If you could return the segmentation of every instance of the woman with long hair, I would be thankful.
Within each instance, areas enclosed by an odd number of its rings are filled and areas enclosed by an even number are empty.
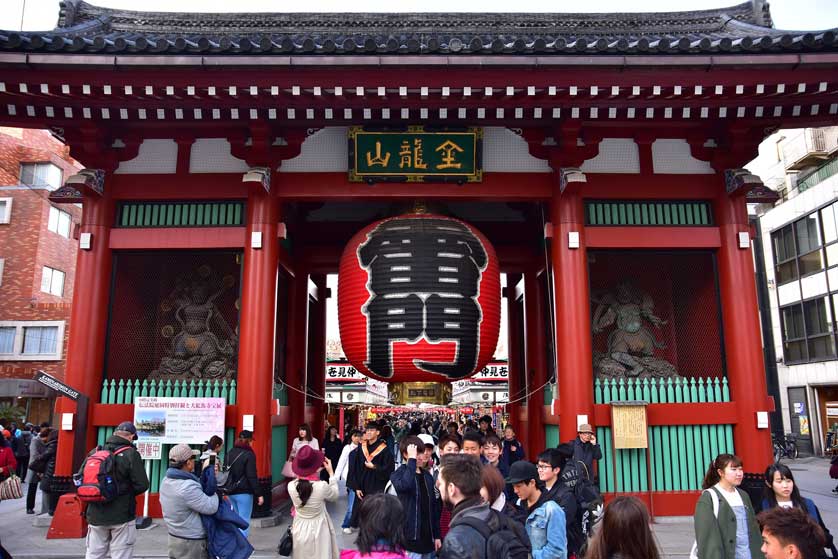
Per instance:
[[[221,470],[221,461],[219,461],[218,456],[223,449],[223,438],[217,435],[213,435],[202,447],[202,453],[196,465],[195,475],[200,478],[203,470],[212,465],[217,473]]]
[[[48,433],[44,452],[42,456],[44,463],[43,475],[39,483],[43,496],[46,500],[47,508],[49,515],[53,515],[57,506],[60,494],[51,491],[55,471],[59,433],[58,429],[50,429]]]
[[[767,468],[765,474],[765,484],[763,501],[761,506],[762,510],[766,510],[777,507],[786,508],[797,508],[808,514],[816,524],[820,526],[824,532],[826,543],[826,548],[830,548],[834,545],[833,538],[823,522],[819,509],[811,499],[801,496],[792,472],[785,464],[775,463]],[[820,557],[826,557],[826,553],[822,549]]]
[[[337,559],[339,555],[335,531],[325,501],[337,501],[339,494],[337,479],[334,474],[330,460],[320,451],[304,445],[296,455],[292,464],[292,470],[296,478],[288,484],[288,492],[294,506],[294,516],[291,529],[293,544],[292,559]],[[320,471],[324,467],[329,476],[329,482],[320,480]]]
[[[321,447],[324,452],[326,457],[335,465],[339,462],[344,444],[338,436],[338,429],[334,426],[330,426],[327,430],[326,435],[323,440]],[[320,477],[323,477],[322,472]]]
[[[702,559],[765,559],[761,550],[762,542],[761,532],[755,518],[755,513],[749,497],[744,491],[738,488],[744,477],[742,460],[737,456],[730,454],[720,454],[709,466],[702,485],[703,491],[695,507],[694,524],[698,557]]]
[[[249,523],[255,499],[257,506],[262,506],[264,499],[257,477],[255,453],[252,448],[253,434],[250,430],[242,430],[232,449],[226,455],[225,465],[229,470],[229,481],[231,489],[229,495],[230,500],[236,513]],[[241,530],[246,538],[249,534],[249,528]]]
[[[643,502],[633,496],[619,496],[605,506],[602,519],[598,530],[589,544],[585,559],[660,559],[660,553],[654,537],[650,528],[650,517],[647,509]]]
[[[341,550],[340,559],[401,559],[406,557],[404,549],[404,535],[405,515],[402,505],[397,497],[383,493],[369,495],[359,504],[359,531],[356,543],[358,550]]]

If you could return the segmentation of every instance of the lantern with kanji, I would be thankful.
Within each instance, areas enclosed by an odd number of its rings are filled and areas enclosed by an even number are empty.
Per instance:
[[[418,213],[389,218],[373,223],[355,235],[346,247],[341,258],[338,285],[338,303],[341,343],[347,359],[364,374],[389,382],[428,381],[448,382],[474,375],[490,360],[496,347],[500,325],[500,278],[497,257],[489,241],[472,226],[460,220],[433,214]]]

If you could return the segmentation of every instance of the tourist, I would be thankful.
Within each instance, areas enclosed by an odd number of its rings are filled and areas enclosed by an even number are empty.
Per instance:
[[[618,496],[605,507],[601,524],[589,545],[585,559],[660,559],[660,553],[654,537],[650,527],[650,516],[646,507],[640,500],[632,496]]]
[[[525,527],[531,543],[533,559],[567,559],[567,541],[565,513],[555,501],[548,499],[542,489],[536,466],[526,461],[517,461],[510,469],[510,473],[505,482],[513,486],[513,490],[519,499],[517,505],[526,515]]]
[[[221,470],[221,461],[217,458],[223,449],[223,438],[217,435],[213,435],[203,446],[201,456],[196,463],[194,473],[199,479],[203,470],[210,466],[214,467],[216,474]]]
[[[506,461],[502,459],[502,452],[503,444],[500,438],[493,432],[484,437],[482,448],[482,454],[485,461],[486,465],[499,469],[500,473],[505,477],[509,474],[509,465]]]
[[[225,467],[229,469],[228,488],[228,495],[236,513],[249,524],[251,519],[254,499],[258,507],[264,504],[264,498],[258,481],[256,465],[256,457],[252,448],[253,434],[250,430],[242,430],[233,448],[228,451],[225,460]],[[246,538],[249,534],[249,527],[241,531]]]
[[[440,438],[438,445],[441,463],[444,456],[450,454],[459,454],[461,450],[461,438],[456,434],[449,434]],[[440,536],[444,539],[448,532],[451,518],[451,508],[442,500],[440,495]],[[435,484],[438,480],[439,472],[439,467],[434,473]]]
[[[115,478],[120,481],[117,497],[107,502],[91,502],[86,505],[86,516],[88,527],[85,559],[103,559],[108,555],[113,559],[127,559],[133,557],[134,546],[136,539],[136,497],[148,490],[149,484],[142,458],[133,445],[137,432],[134,424],[129,421],[124,421],[117,426],[112,436],[107,439],[101,449],[110,451],[113,455]],[[41,483],[46,483],[50,473],[49,466]],[[90,454],[97,452],[101,447],[96,447]],[[50,434],[50,440],[54,432],[57,441],[57,430]],[[47,454],[51,444],[48,439]]]
[[[17,472],[17,462],[10,440],[5,435],[10,432],[7,430],[3,430],[3,435],[0,439],[0,480],[1,482]]]
[[[584,476],[591,481],[595,481],[594,472],[594,462],[602,459],[602,453],[600,445],[598,444],[592,425],[587,424],[581,424],[578,428],[577,437],[571,443],[573,450],[573,461],[580,466],[584,464],[585,472],[580,471],[579,474]]]
[[[384,492],[386,486],[394,469],[394,459],[392,453],[388,451],[387,443],[380,438],[380,426],[376,421],[371,421],[366,424],[365,438],[354,452],[355,456],[354,462],[350,466],[350,471],[347,484],[355,489],[357,498],[362,500],[367,495]],[[357,515],[353,510],[353,517],[351,521],[351,527],[357,527]]]
[[[315,451],[320,449],[317,439],[313,438],[310,426],[307,424],[301,424],[298,429],[298,437],[294,439],[290,456],[288,461],[292,462],[300,448],[303,446],[311,446]]]
[[[28,483],[26,499],[26,514],[35,514],[35,504],[38,486],[44,472],[46,464],[40,457],[44,454],[49,433],[49,426],[41,428],[37,436],[32,437],[32,441],[30,445],[30,460],[26,480]]]
[[[428,449],[423,441],[418,436],[406,436],[399,442],[403,463],[389,478],[405,512],[405,549],[410,559],[431,559],[442,545],[439,530],[439,511],[434,492],[434,479],[426,468],[431,457],[432,447]]]
[[[562,509],[565,514],[568,545],[568,555],[572,556],[578,554],[582,547],[585,539],[581,530],[581,524],[578,520],[578,507],[575,493],[571,488],[560,482],[561,473],[568,459],[557,449],[546,449],[537,456],[537,467],[539,479],[544,486],[545,498],[556,502]]]
[[[484,436],[488,435],[490,433],[494,433],[494,430],[492,426],[493,421],[491,415],[485,415],[480,418],[478,424],[478,428],[481,434]]]
[[[24,479],[28,470],[28,464],[30,457],[30,447],[33,436],[30,428],[32,424],[27,424],[23,430],[17,429],[13,434],[12,448],[17,464],[17,468],[16,473],[19,478]]]
[[[762,511],[777,507],[784,508],[797,508],[807,513],[816,524],[820,526],[824,533],[825,541],[825,548],[830,548],[834,545],[832,536],[823,521],[819,510],[812,500],[801,495],[790,468],[784,464],[776,463],[767,468],[765,474],[765,483],[764,496],[761,506]]]
[[[458,423],[454,421],[450,421],[447,425],[446,428],[448,435],[459,435],[459,427]]]
[[[498,469],[484,465],[481,474],[481,482],[482,486],[480,492],[483,501],[490,505],[492,509],[503,513],[512,518],[517,518],[517,511],[515,505],[506,498],[505,491],[507,486],[504,478]]]
[[[484,439],[483,435],[479,432],[475,431],[467,431],[463,438],[462,449],[462,453],[476,456],[481,458],[481,462],[485,463],[482,454],[482,450]]]
[[[341,454],[335,470],[335,475],[338,479],[339,483],[343,482],[347,497],[347,509],[342,524],[343,533],[348,534],[352,533],[352,529],[350,525],[351,518],[356,496],[355,491],[346,485],[348,475],[351,453],[357,449],[362,437],[362,431],[355,429],[350,432],[350,442],[342,448]]]
[[[825,556],[823,549],[826,543],[823,531],[805,511],[796,507],[776,507],[759,513],[757,519],[761,527],[763,541],[761,549],[767,559],[819,559]]]
[[[342,450],[344,445],[338,436],[338,429],[334,426],[329,426],[327,429],[326,435],[323,440],[321,447],[324,451],[326,457],[329,458],[332,464],[338,464],[341,456]]]
[[[380,438],[385,441],[388,447],[391,451],[395,460],[399,455],[399,447],[398,443],[393,435],[392,428],[385,422],[381,421],[379,422],[380,428]]]
[[[510,465],[519,460],[523,460],[525,456],[524,448],[517,439],[514,429],[511,425],[506,425],[503,431],[503,459]]]
[[[404,551],[404,535],[405,517],[403,507],[397,498],[391,495],[383,494],[375,494],[360,502],[359,509],[359,532],[356,541],[357,550],[341,550],[340,559],[403,559],[407,557]]]
[[[288,484],[288,492],[294,507],[294,516],[291,529],[293,544],[292,559],[337,559],[339,555],[335,530],[324,501],[337,501],[339,494],[337,480],[329,460],[324,453],[309,446],[302,446],[292,462],[292,470],[296,478]],[[329,482],[320,480],[319,471],[324,467],[329,476]]]
[[[47,438],[44,451],[41,457],[43,470],[39,484],[42,494],[42,498],[45,500],[47,512],[51,517],[54,514],[60,494],[52,491],[52,482],[55,474],[55,470],[59,433],[57,429],[50,428],[47,434]]]
[[[759,527],[756,522],[754,510],[749,497],[743,490],[737,489],[744,477],[742,462],[739,457],[731,454],[720,454],[709,466],[702,485],[703,491],[695,507],[694,526],[698,556],[704,559],[726,558],[741,559],[762,559],[764,555],[760,549],[762,544]],[[732,547],[731,553],[725,552]]]
[[[482,485],[482,465],[476,456],[469,454],[448,454],[443,457],[437,483],[442,500],[452,508],[452,518],[449,531],[444,540],[439,555],[440,559],[495,559],[486,557],[486,542],[481,533],[462,521],[468,518],[487,525],[492,515],[489,505],[483,501],[480,492]]]
[[[185,444],[177,444],[170,449],[168,455],[169,468],[160,486],[159,495],[160,504],[168,532],[168,557],[180,559],[205,559],[208,555],[207,535],[201,515],[214,515],[219,507],[219,499],[217,495],[205,495],[198,477],[194,474],[196,463],[195,451]]]

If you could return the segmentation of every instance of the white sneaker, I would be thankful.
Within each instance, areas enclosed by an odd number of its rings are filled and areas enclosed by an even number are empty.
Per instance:
[[[352,534],[353,532],[352,528],[343,528],[343,533],[346,534]]]

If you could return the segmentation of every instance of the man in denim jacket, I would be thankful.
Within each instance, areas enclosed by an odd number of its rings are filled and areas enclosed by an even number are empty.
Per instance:
[[[519,498],[517,506],[526,518],[525,527],[531,542],[533,559],[567,559],[567,543],[565,514],[561,507],[543,491],[536,466],[526,461],[519,461],[510,466],[510,475],[505,481],[512,485],[515,493]]]

